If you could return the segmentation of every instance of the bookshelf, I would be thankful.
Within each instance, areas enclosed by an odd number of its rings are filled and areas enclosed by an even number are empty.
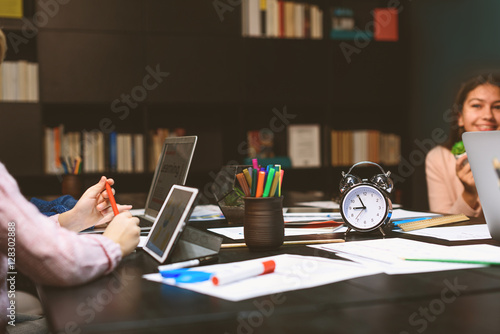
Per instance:
[[[297,115],[288,124],[321,124],[322,168],[290,170],[286,181],[290,190],[321,190],[330,195],[336,193],[342,167],[330,166],[330,130],[375,129],[404,136],[406,127],[407,89],[405,85],[407,48],[405,44],[404,17],[400,16],[400,41],[395,43],[372,41],[348,63],[339,46],[342,41],[329,38],[330,8],[345,5],[343,0],[312,0],[303,2],[318,6],[323,12],[323,39],[242,38],[241,8],[233,5],[233,10],[224,12],[222,21],[210,0],[199,1],[195,4],[184,1],[135,0],[75,0],[60,6],[59,10],[28,44],[32,58],[39,63],[40,102],[30,104],[0,103],[0,116],[7,110],[22,110],[30,115],[30,131],[23,131],[24,148],[33,155],[28,171],[21,169],[22,163],[11,153],[4,153],[2,159],[18,180],[26,195],[43,196],[30,184],[35,180],[43,184],[48,196],[60,192],[60,177],[43,174],[42,140],[44,127],[64,124],[66,130],[77,131],[96,129],[103,118],[109,119],[119,132],[144,134],[146,148],[151,144],[146,134],[157,127],[186,129],[186,135],[199,135],[199,140],[187,185],[199,187],[203,194],[221,166],[232,161],[243,162],[241,146],[246,140],[247,131],[267,127],[276,115],[273,111],[286,109],[289,114]],[[147,171],[143,173],[127,173],[105,172],[117,181],[117,191],[146,192],[153,174]],[[169,74],[153,89],[139,90],[151,69]],[[134,103],[123,120],[112,104],[117,98],[123,106],[127,94]],[[286,154],[286,132],[284,128],[275,134],[275,147],[279,154]],[[353,5],[361,11],[387,5],[377,0],[365,0]],[[92,173],[83,175],[85,185],[91,185],[100,175]],[[14,20],[9,26],[21,30],[22,23]],[[2,130],[11,130],[1,121]]]

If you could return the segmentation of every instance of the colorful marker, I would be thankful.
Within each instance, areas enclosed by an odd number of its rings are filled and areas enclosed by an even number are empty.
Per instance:
[[[119,212],[111,187],[107,181],[106,180],[105,186],[106,184],[106,190],[108,194],[111,205],[115,216],[119,214]]]
[[[274,260],[270,260],[259,263],[249,264],[237,270],[233,270],[219,273],[214,275],[211,279],[213,284],[217,286],[227,284],[246,279],[274,272],[276,265]]]
[[[265,178],[266,174],[265,171],[260,171],[258,176],[257,187],[255,195],[255,197],[262,197],[264,190],[264,186]]]

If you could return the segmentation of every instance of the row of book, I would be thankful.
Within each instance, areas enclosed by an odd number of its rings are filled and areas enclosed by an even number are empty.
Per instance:
[[[145,159],[144,150],[145,146],[144,135],[140,134],[122,133],[111,132],[109,135],[99,131],[65,132],[63,125],[55,127],[46,127],[44,137],[44,150],[45,156],[44,169],[46,174],[62,174],[99,173],[109,171],[113,171],[127,173],[139,173],[145,171]]]
[[[375,8],[371,13],[373,18],[373,22],[357,22],[355,19],[355,13],[351,8],[339,7],[331,8],[331,29],[330,36],[332,39],[345,40],[352,40],[360,38],[364,40],[370,40],[394,42],[398,41],[398,8]]]
[[[248,37],[287,38],[314,39],[323,39],[323,11],[316,5],[278,0],[242,0],[242,36]]]
[[[370,161],[387,165],[396,165],[400,163],[401,147],[401,139],[399,135],[382,133],[377,130],[365,130],[343,131],[331,130],[331,166],[348,166],[360,161]]]
[[[38,64],[25,61],[24,59],[19,61],[4,61],[0,67],[0,100],[5,101],[30,102],[38,102],[39,98],[38,73]]]
[[[149,137],[151,145],[149,147],[149,156],[148,169],[150,172],[154,172],[159,158],[161,153],[164,142],[167,137],[178,137],[186,135],[186,130],[183,128],[176,128],[172,130],[165,128],[157,128],[157,129],[149,131]]]

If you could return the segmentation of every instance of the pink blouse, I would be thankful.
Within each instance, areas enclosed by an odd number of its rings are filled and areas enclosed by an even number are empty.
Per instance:
[[[462,195],[464,189],[463,185],[457,176],[455,167],[456,159],[450,150],[442,146],[437,146],[427,153],[426,162],[426,176],[427,182],[430,211],[448,214],[458,214],[462,213],[468,216],[479,216],[482,212],[482,208],[473,209],[463,200]]]
[[[81,284],[113,270],[121,259],[121,250],[119,245],[106,237],[99,235],[80,235],[60,227],[57,221],[58,215],[48,218],[41,214],[36,207],[27,201],[20,192],[15,180],[7,171],[4,165],[0,163],[0,310],[0,331],[6,326],[6,314],[9,303],[8,294],[10,290],[5,281],[14,275],[8,273],[21,271],[35,282],[48,285],[65,286]],[[15,245],[15,267],[8,268],[7,258],[13,256],[8,251],[9,246]]]

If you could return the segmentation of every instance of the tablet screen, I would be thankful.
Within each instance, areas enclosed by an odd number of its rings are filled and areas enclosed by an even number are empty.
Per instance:
[[[147,243],[144,249],[160,261],[163,262],[171,250],[179,233],[182,229],[184,225],[198,191],[197,189],[175,185],[171,189],[150,232]]]

